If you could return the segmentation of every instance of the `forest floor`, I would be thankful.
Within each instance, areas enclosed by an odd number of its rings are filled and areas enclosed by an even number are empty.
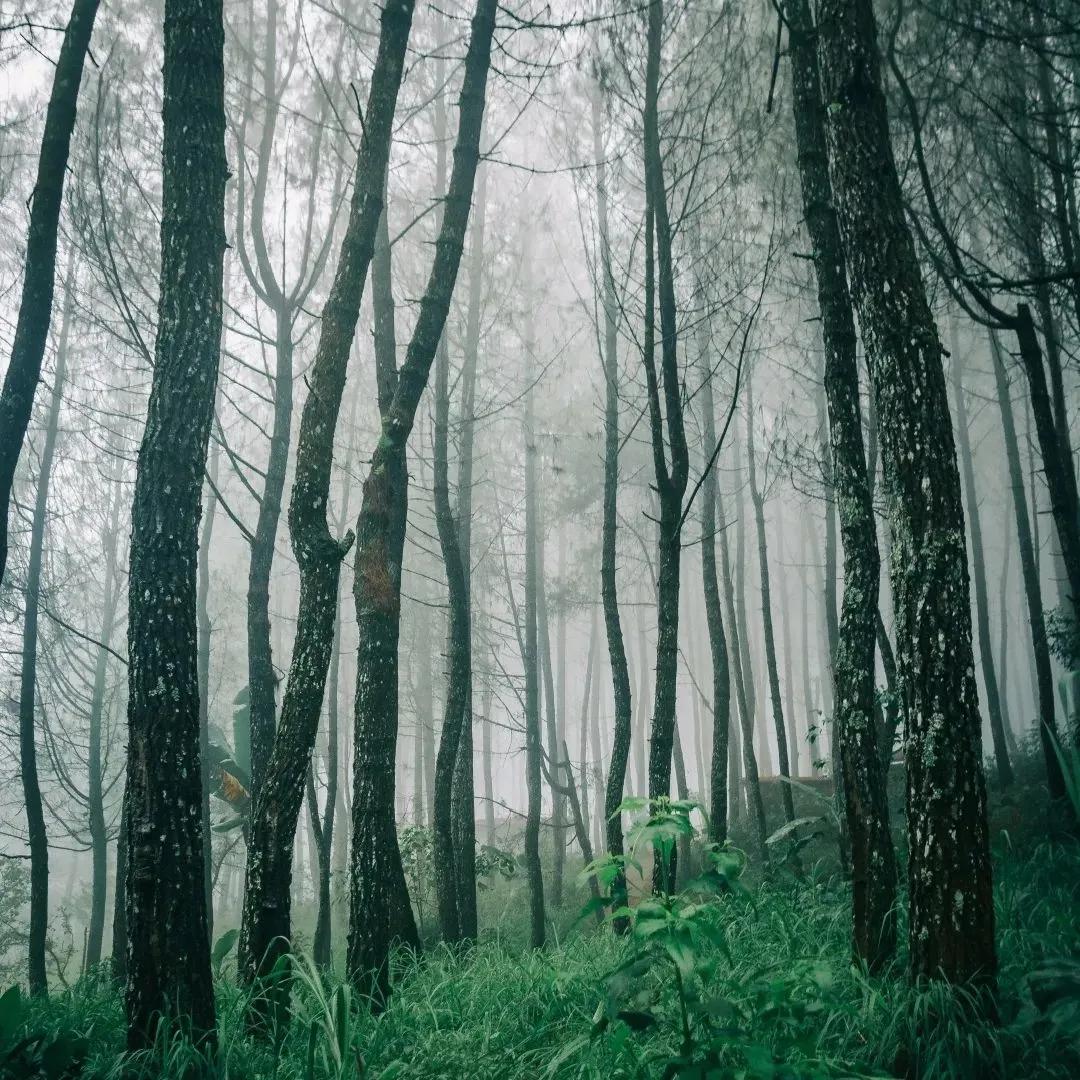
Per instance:
[[[681,996],[676,966],[654,957],[634,966],[642,942],[595,930],[592,920],[576,916],[587,894],[570,889],[547,949],[535,953],[522,946],[528,904],[521,874],[481,892],[482,941],[462,955],[436,945],[418,959],[400,957],[390,1007],[375,1017],[333,976],[321,977],[302,962],[289,1025],[274,1046],[251,1038],[242,1020],[247,1000],[227,960],[216,978],[220,1047],[209,1076],[233,1080],[312,1078],[504,1078],[804,1077],[1080,1078],[1080,844],[1067,834],[1050,838],[1053,823],[1034,809],[1036,791],[1024,795],[994,802],[995,897],[1000,968],[994,1019],[965,993],[940,984],[913,989],[904,978],[904,911],[900,912],[900,949],[894,967],[872,978],[849,961],[849,890],[824,859],[804,851],[802,877],[783,871],[708,906],[709,933],[693,942]],[[80,1077],[188,1076],[194,1053],[181,1039],[163,1039],[135,1073],[123,1057],[123,1001],[108,977],[89,977],[33,1009],[34,1030],[85,1037],[87,1053]]]

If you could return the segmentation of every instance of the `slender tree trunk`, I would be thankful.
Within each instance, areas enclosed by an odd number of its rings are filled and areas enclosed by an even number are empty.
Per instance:
[[[537,620],[540,669],[543,681],[545,730],[547,742],[547,757],[553,770],[549,778],[552,803],[552,826],[553,858],[550,895],[552,905],[556,908],[562,907],[566,836],[564,813],[564,797],[556,776],[559,765],[559,734],[560,718],[557,713],[547,595],[547,580],[545,568],[545,544],[543,518],[543,496],[538,491],[537,504]]]
[[[361,989],[382,1000],[390,990],[388,962],[395,941],[416,944],[417,937],[399,852],[394,815],[394,769],[396,760],[398,656],[401,569],[407,494],[406,446],[446,321],[464,245],[477,165],[497,0],[477,0],[459,100],[459,124],[453,166],[434,262],[408,349],[383,416],[382,431],[366,480],[357,528],[354,592],[359,634],[354,749],[353,841],[350,853],[351,884],[348,972]]]
[[[272,970],[291,935],[290,894],[294,840],[333,648],[341,563],[354,541],[351,533],[339,541],[331,535],[326,516],[331,477],[334,437],[367,269],[374,255],[376,232],[383,212],[384,186],[398,92],[413,14],[412,0],[383,10],[378,53],[369,92],[365,132],[359,151],[351,207],[334,281],[323,309],[317,354],[308,377],[309,391],[302,413],[289,517],[290,538],[300,571],[300,597],[292,659],[279,724],[262,784],[256,793],[251,818],[240,960],[243,977],[249,981]]]
[[[22,445],[30,422],[52,315],[57,239],[63,189],[83,69],[100,0],[74,0],[55,69],[31,200],[21,298],[12,349],[0,397],[0,429],[5,435],[0,441],[0,584],[4,578],[8,548],[8,524],[10,497]]]
[[[1052,667],[1044,614],[1039,573],[1007,375],[997,336],[990,330],[989,340],[1012,499],[1023,582],[1032,643],[1038,700],[1040,736],[1051,799],[1061,799],[1065,793],[1064,782],[1054,743],[1056,723]]]
[[[212,628],[209,611],[210,573],[209,561],[217,504],[216,488],[218,477],[218,446],[216,442],[210,447],[208,476],[210,481],[209,490],[205,492],[205,507],[200,538],[197,588],[198,668],[200,718],[200,756],[202,764],[202,800],[201,809],[208,930],[213,938],[212,867],[212,842],[210,800],[211,783],[209,753],[209,706],[211,639]]]
[[[707,472],[702,484],[701,526],[702,538],[702,573],[705,609],[712,671],[712,751],[709,776],[709,839],[722,844],[728,835],[728,769],[731,698],[731,685],[727,641],[717,575],[716,549],[717,537],[717,480],[715,468],[708,465],[716,445],[715,410],[712,376],[712,361],[707,325],[702,321],[698,336],[699,364],[702,378],[701,393],[703,453]]]
[[[459,433],[457,519],[465,580],[470,599],[470,634],[472,626],[471,602],[472,510],[477,372],[479,363],[481,305],[483,290],[484,235],[487,201],[487,171],[482,164],[478,170],[476,205],[472,221],[469,260],[469,289],[462,377],[462,400]],[[476,816],[474,766],[473,681],[471,650],[466,716],[455,766],[453,798],[454,837],[459,916],[462,936],[467,940],[475,939],[478,933],[476,891]],[[489,712],[484,713],[484,724],[489,725]],[[490,752],[485,766],[490,769]],[[490,800],[487,805],[489,811],[493,809]]]
[[[747,799],[754,831],[753,835],[755,843],[754,854],[763,870],[767,863],[766,837],[767,833],[765,812],[760,786],[757,762],[753,746],[753,716],[747,693],[748,679],[745,672],[742,639],[745,623],[736,617],[735,594],[731,571],[726,530],[727,524],[722,500],[718,492],[716,504],[716,527],[720,538],[722,582],[727,625],[731,628],[730,654],[741,730],[738,734],[741,740]]]
[[[247,595],[248,680],[251,740],[251,789],[254,796],[258,796],[274,745],[277,707],[276,702],[277,677],[274,668],[271,642],[270,583],[287,468],[293,406],[292,380],[293,374],[292,315],[286,308],[276,310],[274,400],[274,412],[265,482],[260,499],[256,526],[251,540]]]
[[[772,612],[771,589],[764,510],[764,496],[758,484],[754,436],[753,395],[752,374],[747,379],[747,450],[749,489],[755,517],[762,602],[762,620],[771,704],[775,730],[780,777],[790,778],[791,773],[776,651]],[[782,783],[782,800],[787,821],[793,821],[795,816],[791,784]]]
[[[531,386],[526,394],[524,423],[525,459],[525,734],[527,808],[524,838],[524,859],[530,899],[530,942],[533,949],[544,947],[546,936],[544,886],[540,852],[542,746],[541,735],[537,612],[538,605],[537,448],[534,428],[533,391]]]
[[[963,384],[957,331],[954,319],[952,325],[952,384],[959,456],[966,499],[966,516],[971,547],[972,574],[974,586],[980,660],[995,756],[998,784],[1004,790],[1013,783],[1013,772],[1008,750],[1001,711],[998,678],[993,659],[993,645],[990,632],[989,605],[981,527],[981,513],[979,508]]]
[[[864,457],[854,323],[844,256],[829,177],[821,93],[813,27],[807,0],[790,0],[787,6],[794,85],[793,99],[804,212],[813,247],[825,356],[824,387],[829,416],[828,479],[837,495],[844,556],[844,592],[839,627],[830,646],[835,694],[834,777],[842,789],[852,869],[854,954],[874,971],[894,954],[896,941],[896,864],[889,824],[886,778],[882,765],[874,713],[874,682],[879,583],[879,557],[870,478]],[[830,639],[834,637],[835,609],[835,541],[832,503],[826,502],[826,608]]]
[[[981,763],[980,722],[974,673],[963,510],[939,342],[908,227],[889,136],[874,15],[869,0],[824,0],[819,8],[818,44],[832,186],[855,305],[864,334],[880,425],[882,457],[893,531],[892,574],[900,676],[908,700],[909,960],[912,977],[993,982],[996,966],[985,786]]]
[[[128,845],[128,805],[125,791],[122,804],[121,817],[117,840],[112,932],[112,954],[111,958],[113,979],[120,985],[126,984],[127,974],[127,952],[128,942],[126,908],[126,869]]]
[[[460,543],[460,533],[451,508],[448,480],[449,380],[449,354],[444,334],[438,349],[435,370],[434,489],[435,516],[446,573],[449,596],[447,646],[447,679],[444,717],[435,769],[433,836],[434,840],[433,860],[440,927],[444,941],[454,943],[462,937],[456,876],[457,862],[453,831],[453,781],[459,746],[466,726],[471,728],[471,718],[468,714],[471,676],[471,622],[469,588]]]
[[[121,590],[118,580],[119,515],[121,502],[121,485],[117,480],[110,495],[109,521],[104,538],[105,566],[102,615],[98,639],[101,643],[96,658],[88,737],[88,804],[92,862],[91,895],[91,910],[87,929],[86,952],[86,969],[94,968],[100,963],[106,911],[107,886],[108,842],[104,809],[102,742],[102,723],[104,714],[109,655],[107,647],[113,636]]]
[[[601,558],[601,593],[613,694],[613,731],[604,802],[605,843],[609,854],[618,857],[624,854],[623,816],[617,812],[624,798],[632,730],[632,706],[629,673],[617,589],[617,546],[620,425],[619,420],[619,380],[617,334],[617,307],[608,224],[609,205],[608,176],[604,151],[604,127],[600,86],[594,81],[591,91],[591,114],[594,157],[597,163],[596,186],[603,323],[601,363],[604,371],[605,391],[604,430],[604,471]],[[625,879],[620,875],[612,885],[611,895],[616,908],[625,902]],[[617,920],[614,926],[619,933],[629,928],[626,920]]]
[[[36,739],[38,630],[42,580],[42,570],[50,485],[65,384],[73,286],[72,272],[69,268],[66,282],[64,310],[49,408],[45,424],[32,520],[30,546],[24,593],[24,610],[19,708],[20,764],[30,859],[30,911],[28,941],[28,981],[31,994],[47,995],[46,951],[49,865],[48,843],[38,771]]]
[[[485,844],[494,845],[496,828],[495,822],[491,714],[493,699],[491,687],[488,683],[484,688],[481,704],[482,748],[482,765],[484,789]]]
[[[195,1040],[216,1041],[204,870],[196,596],[199,516],[220,352],[226,176],[222,2],[218,0],[166,0],[164,18],[162,261],[156,352],[146,426],[139,452],[133,503],[129,578],[128,655],[129,659],[127,788],[128,840],[126,887],[128,953],[126,998],[129,1050],[152,1046],[161,1017],[181,1017]]]

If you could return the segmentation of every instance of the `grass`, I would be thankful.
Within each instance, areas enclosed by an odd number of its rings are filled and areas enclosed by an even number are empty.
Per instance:
[[[903,978],[902,955],[893,970],[872,979],[849,962],[848,896],[821,866],[799,881],[756,886],[749,901],[728,898],[715,905],[731,951],[707,959],[713,973],[698,1003],[701,1016],[721,1008],[730,1041],[711,1076],[869,1076],[1074,1078],[1080,1075],[1080,850],[1073,841],[1041,842],[1000,833],[996,842],[996,899],[1001,970],[995,1024],[962,992],[941,984],[912,989]],[[420,958],[399,957],[391,1006],[376,1018],[331,976],[324,980],[309,963],[301,966],[290,1027],[276,1048],[251,1040],[242,1022],[246,998],[226,969],[216,983],[221,1047],[210,1075],[225,1080],[350,1077],[396,1078],[658,1078],[679,1051],[676,1029],[662,1020],[674,1007],[674,991],[660,969],[644,974],[636,1001],[659,1021],[638,1032],[622,1021],[595,1023],[604,1010],[606,976],[625,958],[629,944],[582,922],[542,953],[522,950],[505,913],[498,931],[461,956],[438,945]],[[109,980],[97,976],[36,1007],[33,1022],[37,1029],[85,1035],[91,1049],[81,1076],[113,1080],[130,1074],[164,1078],[191,1075],[196,1054],[181,1038],[166,1039],[138,1062],[124,1061],[122,1002]],[[524,910],[523,884],[514,879],[485,897],[485,905],[506,913]]]

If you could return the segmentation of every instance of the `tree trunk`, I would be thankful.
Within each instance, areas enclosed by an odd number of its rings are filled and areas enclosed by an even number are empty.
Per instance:
[[[117,839],[112,935],[112,975],[117,984],[122,985],[126,983],[127,973],[127,952],[128,942],[126,908],[126,871],[128,844],[128,805],[125,791],[123,798],[120,824]]]
[[[657,0],[649,7],[643,125],[643,158],[646,194],[645,290],[646,298],[644,359],[649,400],[650,428],[655,477],[660,506],[658,541],[656,668],[653,711],[649,743],[649,796],[651,800],[670,796],[672,758],[675,733],[678,662],[678,639],[682,514],[689,469],[689,458],[683,420],[682,388],[677,353],[677,317],[672,254],[672,233],[669,217],[658,120],[659,86],[664,14],[662,0]],[[653,239],[656,251],[656,288],[661,328],[660,378],[656,371],[653,305]],[[653,890],[673,887],[676,867],[654,866]],[[665,416],[660,415],[662,395]]]
[[[993,645],[990,631],[989,606],[981,528],[981,516],[975,479],[956,325],[953,319],[951,340],[952,360],[952,385],[959,456],[962,470],[963,488],[966,495],[966,516],[971,547],[971,558],[976,607],[976,621],[981,666],[995,756],[998,784],[1004,790],[1014,782],[1013,771],[1006,742],[999,695],[998,678],[993,659]]]
[[[793,99],[804,214],[812,242],[825,356],[824,386],[829,416],[829,479],[837,495],[844,556],[844,587],[842,609],[832,660],[835,700],[834,728],[839,761],[852,872],[854,953],[874,971],[894,954],[896,941],[896,863],[890,830],[886,778],[881,759],[874,715],[874,682],[879,583],[879,556],[870,480],[863,447],[855,332],[843,250],[830,184],[814,30],[807,0],[790,0],[787,6],[794,84]],[[836,617],[833,576],[827,553],[826,608],[830,634]],[[826,502],[827,523],[833,520],[832,503]]]
[[[1007,375],[998,340],[993,331],[989,331],[989,340],[1015,520],[1018,545],[1033,651],[1039,714],[1039,727],[1049,791],[1052,799],[1062,799],[1065,793],[1064,781],[1054,742],[1057,734],[1051,657],[1047,638],[1040,582],[1014,418]]]
[[[469,263],[469,288],[462,379],[462,399],[459,436],[457,514],[459,541],[466,584],[470,599],[470,634],[472,618],[471,614],[472,504],[477,370],[479,360],[481,303],[483,291],[484,234],[487,202],[487,173],[482,164],[478,170],[476,205],[472,222]],[[453,799],[454,837],[459,916],[463,938],[470,941],[478,935],[476,888],[476,820],[474,767],[473,680],[471,652],[465,723],[455,765]],[[485,726],[490,726],[488,710],[484,715]],[[490,748],[486,767],[490,769]],[[492,810],[490,799],[486,806]]]
[[[763,494],[757,480],[753,409],[752,374],[748,373],[747,384],[747,450],[749,487],[755,518],[762,603],[762,620],[771,704],[775,730],[780,776],[789,780],[791,773],[774,635]],[[782,783],[782,797],[786,819],[790,823],[795,817],[791,784]]]
[[[975,686],[963,512],[939,342],[908,227],[889,136],[874,16],[870,0],[823,0],[819,10],[818,41],[831,178],[853,296],[865,340],[880,426],[882,458],[893,531],[892,580],[897,622],[898,666],[906,697],[909,854],[909,961],[912,976],[993,983],[996,965],[985,787],[981,764],[980,720]]]
[[[727,625],[731,628],[730,659],[733,670],[739,718],[747,801],[752,819],[754,844],[754,854],[763,870],[767,864],[767,851],[766,846],[767,828],[756,757],[753,746],[753,715],[747,692],[748,679],[745,673],[742,636],[746,623],[736,618],[735,593],[731,571],[726,530],[727,526],[722,500],[717,492],[716,509],[716,528],[720,538],[722,579]]]
[[[109,662],[108,646],[114,633],[121,590],[118,580],[119,517],[121,500],[121,484],[117,479],[110,496],[109,522],[104,535],[105,559],[102,614],[98,640],[102,643],[97,652],[90,716],[88,747],[88,806],[92,861],[91,908],[86,941],[86,970],[100,964],[106,912],[108,845],[104,808],[102,749],[102,729]]]
[[[608,222],[609,203],[608,174],[605,160],[603,117],[600,85],[594,80],[591,91],[591,114],[594,155],[596,162],[596,186],[603,323],[601,360],[605,385],[604,434],[604,470],[601,557],[601,593],[613,694],[613,731],[604,802],[605,843],[609,854],[620,858],[624,852],[623,816],[617,811],[624,797],[632,731],[632,706],[629,673],[617,589],[617,547],[620,426],[619,421],[619,378],[617,336],[617,307]],[[616,908],[625,902],[625,879],[620,875],[612,885],[611,896]],[[617,932],[624,932],[629,927],[625,919],[615,922]]]
[[[464,69],[454,161],[434,262],[408,349],[383,415],[381,436],[365,483],[357,530],[354,589],[359,635],[354,747],[353,841],[350,853],[351,883],[348,971],[361,990],[381,1001],[390,990],[388,962],[395,940],[415,945],[417,937],[400,858],[394,816],[394,778],[397,732],[397,697],[401,564],[406,518],[407,483],[406,446],[444,329],[464,245],[477,165],[496,8],[496,0],[478,0]]]
[[[22,446],[30,422],[52,315],[58,227],[70,145],[84,64],[100,0],[74,0],[56,66],[43,132],[27,233],[22,292],[12,349],[0,397],[0,431],[5,432],[0,444],[0,584],[4,578],[8,548],[8,522],[11,491]]]
[[[548,608],[543,515],[543,496],[538,491],[537,504],[537,622],[540,669],[543,681],[545,732],[547,743],[547,756],[553,770],[549,778],[552,803],[552,826],[553,858],[550,895],[552,905],[556,908],[562,907],[566,836],[564,813],[564,797],[556,776],[559,759],[559,729],[562,718],[557,714]]]
[[[316,734],[333,644],[341,564],[354,539],[351,533],[340,541],[331,536],[326,516],[332,469],[334,439],[365,279],[374,252],[376,231],[383,211],[384,184],[398,93],[413,13],[411,0],[382,13],[378,54],[369,90],[365,134],[359,151],[350,213],[333,284],[323,309],[319,342],[309,377],[309,391],[302,413],[289,517],[290,536],[300,572],[300,596],[293,653],[277,735],[251,814],[240,965],[244,979],[250,981],[271,971],[291,936],[290,895],[294,838]]]
[[[161,1017],[181,1017],[195,1040],[216,1041],[203,858],[196,582],[201,498],[220,353],[225,188],[224,33],[221,0],[166,0],[164,20],[162,259],[157,340],[147,422],[139,452],[133,503],[129,579],[128,655],[129,659],[127,788],[128,828],[126,902],[129,943],[126,998],[129,1050],[153,1046]]]
[[[198,556],[197,611],[198,641],[198,669],[200,720],[200,755],[202,766],[202,798],[201,809],[208,930],[213,939],[212,866],[212,842],[210,800],[211,782],[209,755],[209,706],[211,639],[212,628],[209,612],[210,574],[209,561],[217,504],[216,490],[218,478],[218,445],[215,441],[210,448],[208,475],[210,484],[205,496],[205,505]]]
[[[25,587],[19,708],[20,764],[30,859],[30,911],[28,941],[28,981],[30,992],[36,995],[47,995],[46,948],[48,905],[49,854],[43,803],[38,773],[36,740],[38,631],[44,546],[47,523],[48,499],[64,391],[73,289],[72,273],[69,268],[66,282],[62,327],[58,344],[52,392],[43,437],[31,528],[31,536]]]
[[[546,925],[543,876],[540,853],[542,746],[540,704],[537,612],[538,603],[537,500],[537,451],[534,427],[533,390],[531,386],[526,392],[523,431],[525,446],[525,644],[524,652],[525,681],[525,738],[527,807],[524,837],[524,859],[530,899],[530,944],[533,949],[543,948],[546,937]]]
[[[712,671],[712,752],[710,764],[709,803],[709,839],[716,843],[726,842],[728,832],[728,771],[731,689],[727,639],[718,583],[716,555],[717,509],[717,479],[714,462],[711,468],[708,460],[716,447],[715,410],[708,328],[703,321],[698,334],[698,358],[701,376],[703,454],[707,471],[702,484],[701,528],[702,536],[702,573],[705,609]]]

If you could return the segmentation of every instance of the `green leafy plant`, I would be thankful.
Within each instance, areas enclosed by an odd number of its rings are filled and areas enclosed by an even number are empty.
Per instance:
[[[832,1068],[816,1064],[814,1058],[822,1014],[831,1003],[832,972],[821,962],[797,963],[781,974],[765,969],[740,983],[737,996],[719,993],[721,962],[734,967],[721,907],[724,901],[755,905],[742,880],[748,862],[743,852],[728,845],[702,844],[700,872],[676,891],[672,874],[673,856],[679,842],[696,838],[692,815],[703,809],[696,801],[625,799],[618,812],[644,813],[628,833],[628,854],[621,858],[608,855],[585,868],[583,877],[594,876],[604,893],[599,902],[613,905],[606,920],[628,920],[630,952],[606,978],[606,994],[593,1015],[592,1040],[620,1024],[633,1033],[667,1029],[678,1051],[663,1050],[660,1064],[664,1079],[709,1077],[812,1078],[838,1075]],[[657,884],[651,894],[640,887],[624,904],[612,904],[611,887],[620,880],[645,879],[642,853],[651,849]],[[806,818],[773,835],[774,843],[795,835],[796,829],[825,818]]]

